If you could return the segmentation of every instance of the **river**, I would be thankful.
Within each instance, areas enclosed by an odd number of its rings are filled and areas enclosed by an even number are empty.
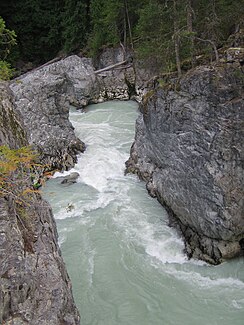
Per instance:
[[[61,249],[72,282],[75,301],[80,312],[82,325],[244,325],[244,259],[236,259],[217,266],[211,266],[199,261],[192,260],[188,261],[183,252],[183,242],[174,229],[167,227],[167,213],[157,201],[148,195],[144,184],[134,175],[124,176],[125,161],[128,160],[130,147],[133,141],[135,120],[138,114],[137,104],[131,101],[125,102],[113,101],[95,105],[90,105],[84,113],[71,109],[70,118],[78,137],[88,145],[85,153],[79,156],[78,162],[72,171],[78,171],[80,175],[77,183],[70,186],[61,185],[61,173],[56,173],[54,178],[48,181],[43,191],[45,197],[51,204],[57,224]]]

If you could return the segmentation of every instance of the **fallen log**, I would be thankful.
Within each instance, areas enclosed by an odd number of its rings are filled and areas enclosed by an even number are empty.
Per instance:
[[[100,69],[93,72],[96,74],[98,74],[102,72],[107,71],[120,66],[128,62],[126,61],[128,60],[123,60],[125,61],[122,61],[118,63],[111,65],[102,69]]]

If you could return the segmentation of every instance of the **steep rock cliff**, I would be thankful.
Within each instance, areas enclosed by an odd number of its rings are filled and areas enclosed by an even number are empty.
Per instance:
[[[103,71],[96,75],[97,79],[97,83],[99,88],[99,96],[98,101],[111,100],[116,99],[123,100],[127,100],[132,98],[135,94],[135,73],[129,54],[126,55],[122,48],[118,47],[119,48],[108,48],[102,51],[94,61],[94,65],[97,71],[117,64],[127,60],[127,63],[120,66],[116,66],[115,68]]]
[[[166,84],[162,87],[162,80],[146,95],[140,107],[141,113],[137,121],[135,141],[132,147],[130,158],[127,163],[127,171],[135,172],[146,181],[149,192],[168,208],[172,215],[171,222],[179,226],[184,236],[188,256],[202,259],[214,264],[219,263],[225,259],[243,254],[244,242],[244,208],[243,204],[244,178],[243,168],[244,154],[243,142],[244,134],[243,77],[243,67],[237,62],[233,64],[222,63],[221,65],[199,67],[187,73],[178,83]]]
[[[32,191],[22,199],[10,188],[8,194],[0,189],[0,305],[0,324],[10,325],[79,325],[79,314],[74,304],[71,288],[71,284],[58,246],[56,226],[50,207],[39,194]],[[0,124],[1,128],[0,137],[0,145],[7,145],[15,149],[28,143],[22,125],[21,121],[14,108],[12,94],[6,83],[1,83],[0,88]],[[24,186],[31,189],[32,185],[30,177],[26,177]],[[22,193],[22,182],[18,182],[14,186],[18,187],[18,193]]]
[[[30,72],[15,80],[11,84],[11,89],[14,93],[17,110],[23,120],[29,143],[35,145],[41,154],[41,161],[52,169],[68,169],[72,167],[76,161],[76,154],[85,150],[85,145],[75,136],[73,127],[69,121],[69,104],[79,107],[87,105],[94,92],[95,78],[90,60],[84,58],[82,59],[76,56],[72,56],[62,60],[40,68]]]
[[[27,140],[26,133],[23,128],[20,116],[16,113],[14,109],[13,98],[11,91],[5,82],[0,82],[0,145],[8,144],[9,148],[16,148],[27,145]]]
[[[124,67],[109,71],[104,72],[101,74],[95,74],[93,65],[90,59],[80,57],[73,55],[66,58],[50,64],[47,64],[20,77],[11,82],[11,89],[14,93],[17,110],[23,120],[29,143],[34,145],[38,150],[41,155],[41,161],[52,169],[68,169],[72,167],[76,161],[76,155],[85,150],[85,144],[75,136],[73,128],[68,118],[70,104],[80,109],[91,103],[95,103],[107,100],[118,99],[126,100],[135,95],[135,73],[131,66],[124,69]],[[103,68],[123,60],[123,52],[119,49],[112,49],[104,52],[97,62],[97,68]]]

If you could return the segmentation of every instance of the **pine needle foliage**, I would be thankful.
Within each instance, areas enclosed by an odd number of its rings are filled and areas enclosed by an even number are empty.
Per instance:
[[[16,36],[15,32],[6,28],[6,26],[5,22],[1,16],[0,18],[0,80],[8,80],[12,77],[13,71],[10,64],[6,61],[7,58],[10,53],[11,48],[15,45],[16,45]]]
[[[33,182],[35,173],[35,169],[39,166],[36,162],[37,155],[36,154],[31,147],[22,147],[18,149],[11,149],[5,145],[0,147],[0,196],[4,197],[7,196],[12,196],[16,203],[20,205],[28,205],[28,200],[29,194],[36,192],[37,185]]]

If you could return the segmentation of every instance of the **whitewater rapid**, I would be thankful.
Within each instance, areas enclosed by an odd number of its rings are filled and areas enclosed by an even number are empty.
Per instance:
[[[54,178],[48,182],[43,191],[46,198],[52,206],[57,223],[61,249],[72,281],[75,300],[81,315],[81,325],[208,325],[244,325],[244,285],[243,258],[224,263],[219,266],[210,266],[202,262],[192,260],[188,261],[184,253],[184,244],[174,229],[167,226],[167,213],[158,202],[147,194],[144,183],[133,175],[124,175],[125,165],[133,139],[135,120],[138,114],[137,104],[133,102],[120,102],[114,101],[90,106],[82,113],[73,109],[70,112],[70,119],[78,136],[87,146],[85,153],[80,155],[76,165],[69,173],[76,170],[80,175],[77,183],[70,186],[61,185],[62,176],[67,174],[56,173]]]

